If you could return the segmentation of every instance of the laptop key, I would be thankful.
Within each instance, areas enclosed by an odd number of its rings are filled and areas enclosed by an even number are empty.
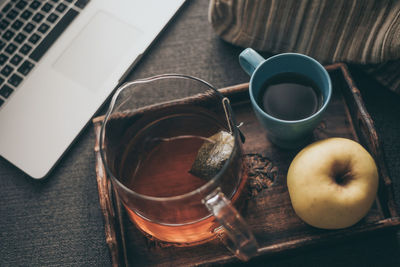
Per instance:
[[[27,37],[26,35],[22,33],[18,33],[16,37],[15,36],[14,41],[20,44],[22,44]]]
[[[0,28],[1,30],[5,30],[8,26],[10,23],[10,22],[4,19],[0,21]]]
[[[3,85],[1,89],[0,90],[0,95],[4,97],[4,98],[8,98],[13,92],[14,91],[11,87],[7,85]]]
[[[33,14],[31,11],[27,10],[26,10],[19,16],[22,18],[26,20],[28,20]]]
[[[15,66],[17,66],[22,60],[23,58],[19,55],[17,54],[15,55],[11,58],[10,63],[14,65]]]
[[[34,66],[34,64],[26,60],[18,69],[18,72],[26,76],[33,68]]]
[[[27,6],[28,2],[27,4],[27,1],[23,0],[20,0],[16,5],[15,7],[22,10],[23,9]]]
[[[76,6],[82,9],[85,7],[90,0],[79,0],[75,3],[75,7]]]
[[[4,47],[6,43],[4,41],[0,40],[0,50],[4,48],[2,47]]]
[[[26,33],[31,33],[35,27],[35,25],[29,22],[30,23],[27,23],[23,29]]]
[[[3,101],[0,97],[0,107],[3,105],[4,101],[4,99]]]
[[[44,34],[48,30],[50,26],[45,23],[43,23],[39,26],[38,31]]]
[[[61,3],[56,7],[56,10],[61,13],[63,13],[67,7],[65,4]]]
[[[4,54],[0,54],[0,65],[3,65],[8,61],[9,57]]]
[[[53,8],[53,5],[52,5],[48,3],[46,3],[46,4],[42,6],[41,10],[47,13]]]
[[[13,9],[11,10],[7,13],[6,17],[12,20],[13,20],[18,16],[19,12],[17,10]]]
[[[2,82],[6,81],[1,77],[0,78],[0,85],[4,83]]]
[[[15,87],[19,87],[17,86],[22,82],[23,78],[16,74],[14,74],[9,78],[8,83],[9,83]]]
[[[59,16],[57,14],[53,13],[52,13],[47,17],[47,21],[51,22],[52,23],[53,23],[57,20]]]
[[[40,39],[41,38],[38,34],[34,33],[33,33],[31,37],[29,38],[29,42],[33,43],[31,44],[36,44]]]
[[[17,46],[12,43],[11,43],[6,47],[5,52],[6,52],[11,55],[16,51],[17,47]]]
[[[33,17],[32,20],[37,23],[39,23],[43,20],[44,16],[44,15],[40,13],[36,13]]]
[[[36,0],[32,2],[29,7],[35,10],[36,10],[40,7],[41,3],[42,2],[40,2]]]
[[[26,44],[24,44],[20,49],[19,51],[23,54],[26,55],[31,51],[32,47],[30,45]]]
[[[9,11],[12,7],[12,5],[13,4],[9,3],[7,4],[6,4],[2,10],[3,13],[5,13]]]
[[[24,23],[20,20],[17,19],[11,26],[11,27],[17,31],[22,27]]]
[[[3,34],[3,38],[8,41],[11,40],[11,39],[15,34],[13,31],[9,30],[8,30]]]
[[[73,9],[70,9],[59,21],[55,26],[30,55],[29,57],[35,61],[38,61],[57,39],[61,34],[69,25],[75,18],[79,13]]]
[[[6,77],[7,77],[13,72],[14,68],[13,69],[10,65],[6,65],[1,71],[1,75],[2,74]]]

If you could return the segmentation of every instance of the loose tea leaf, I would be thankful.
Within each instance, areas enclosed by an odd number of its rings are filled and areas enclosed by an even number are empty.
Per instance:
[[[234,144],[234,137],[229,133],[225,131],[221,131],[208,138],[211,141],[205,141],[199,150],[195,160],[189,172],[198,177],[209,180],[217,174],[229,158],[232,152]]]

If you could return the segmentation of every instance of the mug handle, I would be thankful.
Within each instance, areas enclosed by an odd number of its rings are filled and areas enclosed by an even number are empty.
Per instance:
[[[259,54],[254,50],[251,48],[247,48],[241,52],[239,56],[239,62],[243,70],[250,76],[252,75],[254,71],[265,59]]]
[[[221,191],[219,187],[203,200],[203,203],[214,216],[224,229],[228,239],[223,241],[227,248],[237,257],[241,260],[246,261],[250,259],[253,256],[257,254],[258,245],[253,234],[242,217]]]

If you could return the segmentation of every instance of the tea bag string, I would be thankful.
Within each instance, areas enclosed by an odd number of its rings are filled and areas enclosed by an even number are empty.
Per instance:
[[[222,102],[226,118],[230,133],[233,134],[233,127],[236,127],[239,133],[242,143],[246,142],[245,141],[245,137],[239,128],[239,127],[243,125],[243,123],[242,121],[239,125],[235,125],[236,123],[234,118],[232,114],[233,113],[232,110],[229,99],[226,97],[225,96],[222,100]]]
[[[184,139],[196,138],[201,139],[205,141],[207,141],[211,143],[215,144],[215,141],[214,141],[209,138],[201,136],[193,135],[181,135],[179,136],[167,138],[162,138],[160,137],[154,138],[151,140],[158,141],[162,141],[166,142],[175,140]]]
[[[225,96],[222,100],[222,102],[225,114],[229,129],[230,133],[233,134],[232,123],[230,119],[230,118],[227,105],[230,105],[230,102],[228,98],[226,97]]]

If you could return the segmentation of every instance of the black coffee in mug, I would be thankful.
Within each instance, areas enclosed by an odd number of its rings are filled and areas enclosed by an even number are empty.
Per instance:
[[[263,84],[258,97],[258,105],[268,114],[278,119],[291,121],[304,119],[315,113],[321,108],[323,101],[321,91],[315,83],[309,78],[303,75],[296,73],[287,72],[278,74],[271,77]]]

